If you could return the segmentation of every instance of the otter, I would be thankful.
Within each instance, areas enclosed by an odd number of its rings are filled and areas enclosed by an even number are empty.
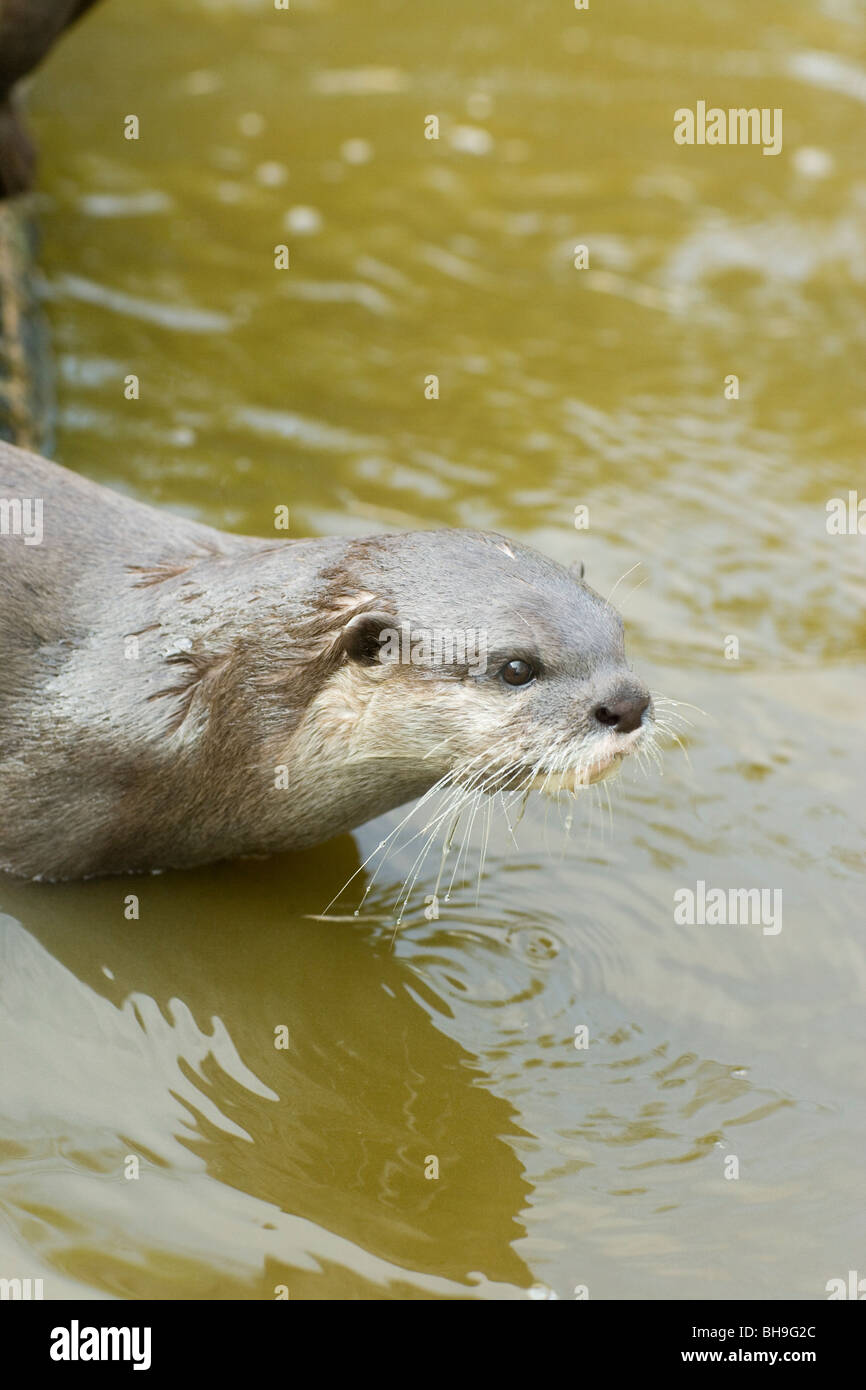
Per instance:
[[[53,880],[192,866],[237,856],[266,854],[312,846],[427,793],[438,784],[484,791],[575,791],[610,774],[624,757],[651,742],[654,713],[650,694],[626,662],[620,614],[575,573],[524,545],[493,533],[448,529],[346,538],[272,539],[229,534],[128,498],[33,454],[0,443],[0,868],[30,879]]]

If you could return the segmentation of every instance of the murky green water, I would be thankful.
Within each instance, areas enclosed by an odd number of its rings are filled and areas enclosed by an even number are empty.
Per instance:
[[[538,1282],[565,1299],[584,1284],[593,1298],[825,1297],[825,1281],[864,1266],[864,629],[864,537],[827,535],[825,502],[863,486],[866,19],[858,0],[674,0],[574,10],[567,1],[405,3],[295,0],[288,14],[252,0],[109,0],[53,57],[31,94],[43,151],[45,262],[59,362],[59,458],[97,479],[229,529],[268,532],[275,504],[289,504],[294,535],[447,524],[502,529],[562,559],[584,557],[590,582],[624,606],[633,659],[655,689],[705,709],[658,777],[626,770],[612,800],[578,802],[569,837],[555,808],[531,805],[516,838],[496,830],[476,903],[477,853],[438,923],[422,913],[436,865],[427,868],[394,944],[390,910],[414,852],[394,855],[355,921],[353,889],[333,924],[313,920],[398,817],[302,857],[63,887],[0,884],[5,1118],[2,1150],[2,1272],[44,1276],[46,1296],[271,1298],[280,1284],[296,1297],[521,1297]],[[674,145],[672,112],[699,102],[784,109],[784,151]],[[696,884],[782,890],[783,930],[676,924],[672,895]],[[273,247],[290,245],[291,270],[274,270]],[[140,140],[122,139],[127,114],[140,116]],[[427,115],[440,115],[440,140],[423,139]],[[136,892],[141,918],[125,920],[124,895]],[[576,505],[590,507],[590,530],[574,530]],[[128,373],[142,382],[137,403],[122,395]],[[440,377],[440,399],[424,399],[427,375]],[[590,269],[572,265],[579,243],[590,247]],[[739,400],[724,398],[727,375],[739,376]]]

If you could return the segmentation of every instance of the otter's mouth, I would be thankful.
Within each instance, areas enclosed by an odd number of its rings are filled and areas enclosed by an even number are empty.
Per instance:
[[[544,762],[525,768],[525,780],[522,785],[528,790],[537,790],[548,796],[555,796],[563,792],[572,794],[612,777],[618,772],[624,760],[641,746],[646,736],[645,726],[624,734],[605,735],[577,747],[569,761],[571,766],[558,766],[554,757],[552,767],[545,767]]]
[[[563,791],[574,792],[602,781],[616,773],[626,754],[618,751],[599,758],[587,764],[557,772],[538,772],[529,784],[529,789],[538,790],[548,795],[556,795]]]

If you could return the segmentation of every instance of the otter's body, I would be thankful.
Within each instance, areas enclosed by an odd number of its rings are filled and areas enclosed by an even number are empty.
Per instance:
[[[279,540],[229,535],[130,500],[38,457],[0,444],[0,868],[29,877],[50,879],[198,864],[236,855],[274,852],[319,842],[423,793],[455,767],[483,763],[537,777],[588,765],[567,749],[590,747],[595,761],[619,757],[640,737],[641,727],[609,715],[600,726],[592,711],[643,690],[625,666],[619,617],[600,598],[561,567],[499,536],[450,530],[368,538]],[[482,672],[455,661],[435,668],[377,660],[374,640],[387,623],[424,629],[485,631],[490,666]],[[511,689],[498,676],[501,664],[525,658],[539,668],[531,689]]]

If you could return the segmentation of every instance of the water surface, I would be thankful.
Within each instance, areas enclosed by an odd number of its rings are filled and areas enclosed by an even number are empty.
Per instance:
[[[863,1266],[864,632],[863,537],[827,534],[825,503],[863,485],[866,19],[855,0],[677,0],[575,11],[563,0],[457,4],[297,0],[288,13],[243,0],[110,0],[70,37],[37,79],[30,100],[43,151],[44,264],[59,365],[58,458],[106,484],[230,530],[268,533],[277,504],[289,505],[295,536],[449,525],[498,528],[564,561],[584,558],[590,583],[623,606],[633,660],[653,688],[701,709],[656,774],[628,768],[612,792],[576,802],[569,834],[555,805],[531,804],[513,839],[496,822],[479,888],[477,843],[438,922],[424,917],[437,859],[426,865],[396,936],[392,908],[415,850],[394,853],[355,918],[363,873],[325,923],[315,918],[399,819],[396,815],[306,855],[159,876],[68,885],[0,884],[0,1022],[6,1104],[0,1162],[2,1272],[44,1276],[47,1297],[274,1298],[523,1298],[536,1285],[563,1298],[824,1298],[826,1281]],[[784,150],[675,146],[673,110],[697,103],[784,109]],[[673,894],[696,884],[782,890],[783,930],[676,924]],[[277,244],[290,246],[291,270],[273,269]],[[123,119],[139,116],[140,140],[123,140]],[[427,115],[440,116],[440,140],[424,140]],[[574,530],[577,505],[589,506],[590,530]],[[140,379],[140,400],[123,398],[129,373]],[[577,244],[590,248],[589,269],[573,268]]]

